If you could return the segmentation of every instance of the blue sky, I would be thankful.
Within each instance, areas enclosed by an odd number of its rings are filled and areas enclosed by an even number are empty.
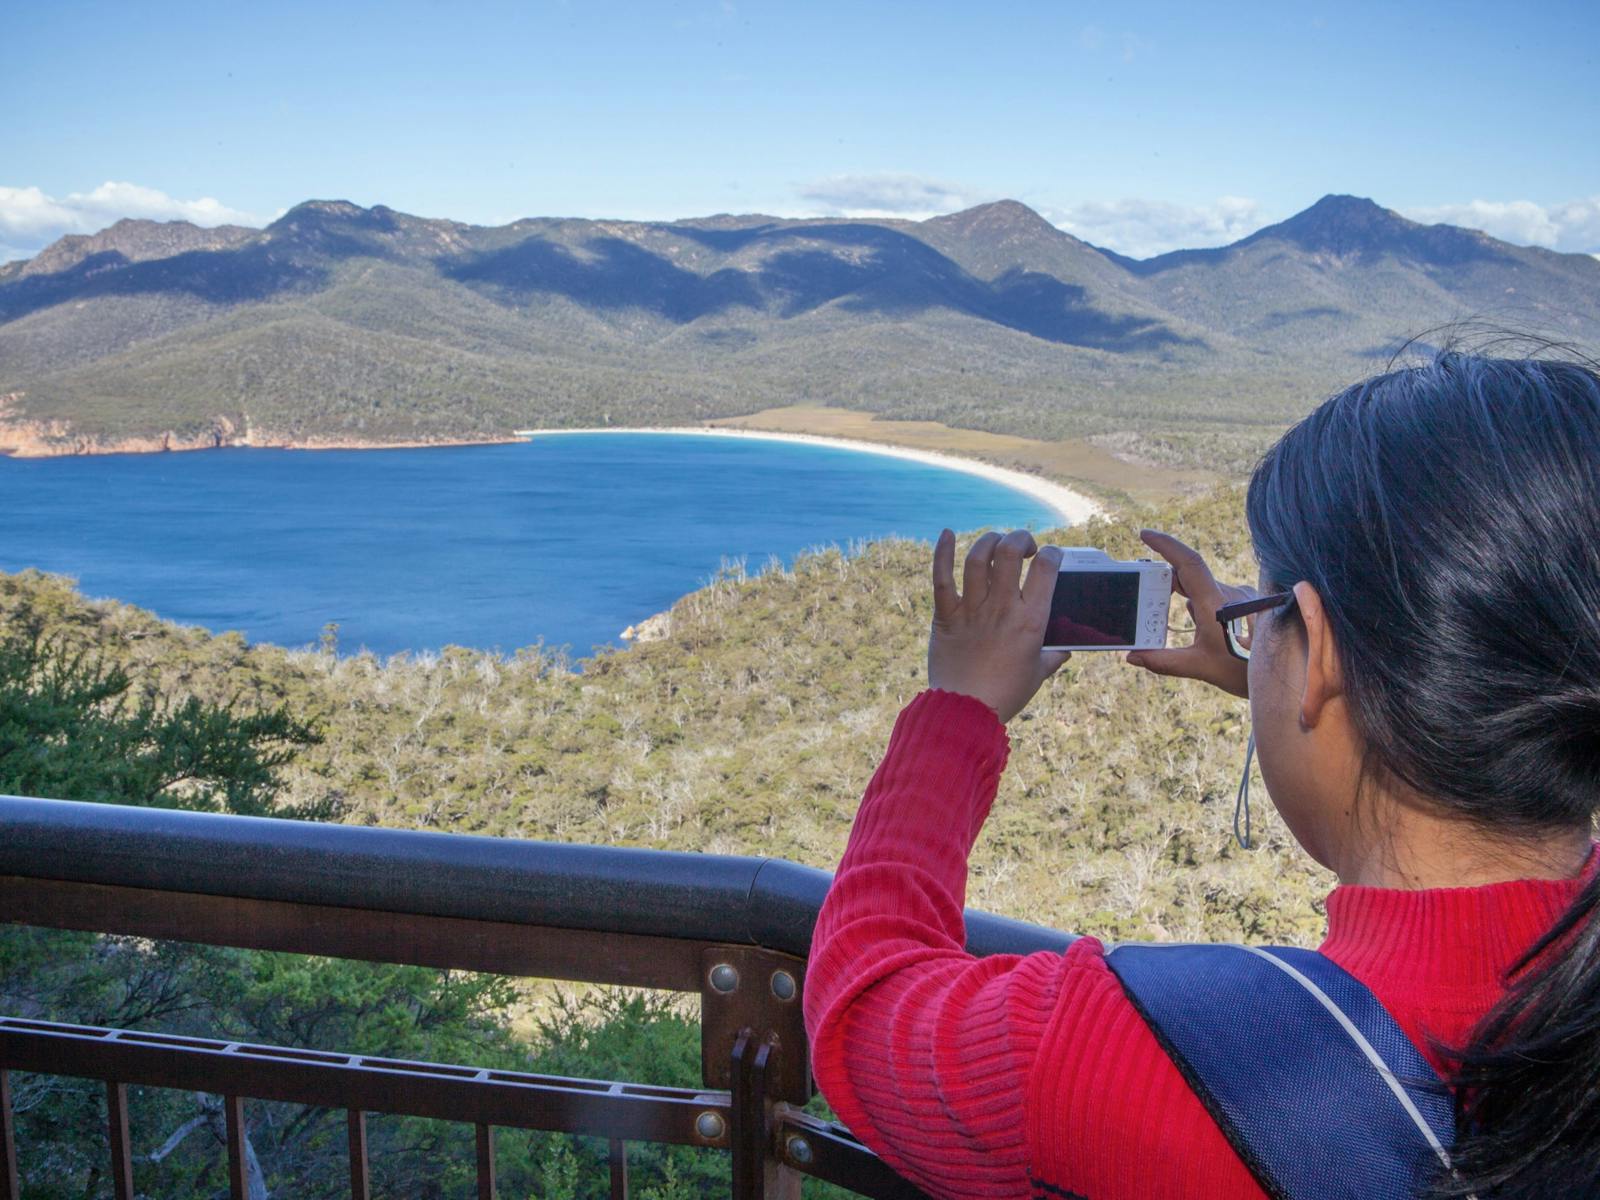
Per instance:
[[[89,3],[55,0],[1,7],[0,258],[32,252],[59,234],[98,228],[123,215],[262,223],[303,198],[337,198],[489,224],[538,214],[660,219],[722,212],[927,215],[1001,197],[1018,198],[1088,240],[1136,255],[1233,240],[1335,191],[1366,195],[1416,218],[1471,224],[1515,241],[1600,252],[1600,4],[1586,2],[1365,4],[785,3],[432,2]]]

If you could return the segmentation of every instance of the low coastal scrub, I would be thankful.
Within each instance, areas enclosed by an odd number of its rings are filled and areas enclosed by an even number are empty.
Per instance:
[[[32,572],[0,576],[2,629],[122,687],[86,704],[161,731],[162,721],[229,712],[239,725],[213,729],[255,753],[272,782],[269,810],[361,823],[566,841],[775,856],[832,869],[899,709],[924,687],[931,547],[922,541],[886,540],[817,550],[756,572],[736,563],[671,608],[669,636],[574,663],[540,644],[507,656],[459,648],[387,658],[338,655],[332,634],[320,650],[292,651],[164,622],[127,604],[85,599],[68,580]],[[1075,656],[1010,727],[1011,755],[993,812],[975,851],[968,903],[1013,917],[1109,938],[1236,940],[1315,944],[1323,927],[1321,899],[1333,880],[1305,858],[1260,795],[1253,852],[1232,843],[1233,798],[1248,731],[1247,705],[1197,684],[1159,679],[1105,654]],[[169,988],[209,987],[203,1013],[257,1039],[499,1064],[548,1063],[566,1073],[643,1077],[644,1063],[621,1067],[582,1056],[651,1028],[651,1054],[674,1064],[694,1031],[677,1011],[597,996],[601,1009],[524,1029],[509,1020],[526,995],[489,978],[440,989],[440,973],[193,950],[190,963],[162,967]],[[15,935],[0,962],[0,1006],[104,1023],[194,1024],[190,1008],[142,1014],[124,1005],[161,951],[122,945],[125,976],[107,975],[88,938],[75,942],[80,960],[100,964],[92,989],[58,966],[46,980],[39,942]],[[1041,535],[1040,542],[1098,545],[1121,559],[1141,555],[1138,523],[1164,528],[1207,553],[1220,579],[1254,581],[1239,491],[1230,487],[1199,499]],[[23,744],[0,756],[0,790],[50,790],[62,797],[196,806],[196,785],[144,775],[150,795],[115,794],[92,769],[45,780],[19,772]],[[508,1139],[527,1148],[506,1165],[538,1195],[587,1195],[604,1181],[580,1142],[559,1153],[538,1139]],[[447,1134],[396,1121],[393,1162],[421,1171],[466,1158]],[[662,1195],[709,1195],[704,1156],[656,1162]],[[333,1124],[304,1116],[297,1153],[338,1163]],[[319,1023],[300,1010],[323,993],[364,999]],[[38,663],[3,696],[9,718],[40,685]],[[180,1124],[178,1106],[140,1134],[151,1152]],[[60,1145],[95,1128],[91,1104],[81,1096]],[[376,1051],[370,1013],[385,1013],[399,1045]],[[93,1194],[86,1157],[74,1161],[73,1195]],[[695,1084],[692,1054],[657,1081]],[[440,1013],[430,1028],[391,1019],[401,1011]],[[227,787],[200,788],[210,807],[230,808]],[[466,1194],[467,1181],[441,1177],[436,1196]],[[292,1162],[262,1151],[269,1178]]]

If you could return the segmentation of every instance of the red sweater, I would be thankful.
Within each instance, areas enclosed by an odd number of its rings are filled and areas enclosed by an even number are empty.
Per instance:
[[[1088,1200],[1261,1200],[1263,1192],[1155,1040],[1104,963],[1102,943],[1085,935],[1066,951],[975,958],[965,953],[963,911],[968,856],[994,798],[1011,747],[1005,729],[988,705],[965,695],[929,688],[901,710],[884,758],[867,788],[837,875],[817,921],[803,996],[815,1077],[842,1122],[900,1172],[934,1196],[1042,1196]],[[1340,885],[1328,897],[1329,934],[1320,949],[1368,986],[1437,1066],[1423,1033],[1459,1041],[1500,995],[1504,969],[1559,917],[1582,884],[1576,879],[1409,891]],[[1600,859],[1592,853],[1584,879]]]

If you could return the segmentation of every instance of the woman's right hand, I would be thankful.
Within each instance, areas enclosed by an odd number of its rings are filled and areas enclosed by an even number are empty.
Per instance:
[[[1247,663],[1229,652],[1222,626],[1215,618],[1216,611],[1224,604],[1251,597],[1256,593],[1251,589],[1217,583],[1202,555],[1172,536],[1155,530],[1143,529],[1140,539],[1173,567],[1174,590],[1187,598],[1187,608],[1196,625],[1194,642],[1188,646],[1127,652],[1126,661],[1160,675],[1196,679],[1212,684],[1238,697],[1248,696]]]

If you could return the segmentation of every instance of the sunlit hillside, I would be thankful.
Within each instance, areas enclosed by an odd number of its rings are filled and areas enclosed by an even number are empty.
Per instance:
[[[284,702],[325,734],[286,770],[286,800],[300,804],[333,797],[348,821],[560,840],[772,855],[832,869],[899,709],[923,687],[930,606],[928,544],[896,539],[805,554],[792,569],[733,566],[671,608],[669,636],[573,665],[537,647],[506,658],[466,649],[388,659],[248,645],[239,637],[174,626],[121,602],[85,600],[66,580],[30,573],[0,577],[0,620],[32,611],[63,636],[127,667],[140,687],[262,706]],[[1288,839],[1256,781],[1258,850],[1244,853],[1231,843],[1232,804],[1248,731],[1247,705],[1197,684],[1154,678],[1111,655],[1078,654],[1010,728],[1012,752],[994,812],[977,847],[969,903],[1031,921],[1098,935],[1312,942],[1321,935],[1320,899],[1330,882]],[[1238,491],[1228,490],[1155,512],[1149,520],[1205,550],[1221,578],[1253,579]],[[1123,516],[1057,534],[1061,543],[1093,543],[1124,559],[1140,553],[1135,523]]]

